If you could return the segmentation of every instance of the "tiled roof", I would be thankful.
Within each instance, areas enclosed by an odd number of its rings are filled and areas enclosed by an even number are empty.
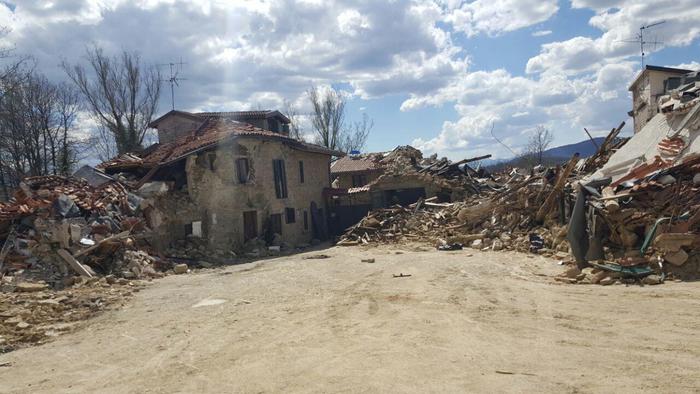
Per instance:
[[[264,119],[270,117],[274,117],[281,118],[285,124],[291,121],[283,114],[276,110],[263,110],[241,111],[206,112],[197,112],[195,113],[177,110],[172,110],[150,122],[149,127],[157,128],[159,122],[172,115],[177,115],[182,116],[196,120],[203,120],[213,118],[228,118],[234,120],[257,119]]]
[[[342,173],[373,171],[378,171],[383,169],[383,167],[373,156],[359,157],[354,157],[346,156],[333,162],[331,166],[331,173],[335,174]]]
[[[133,154],[126,153],[113,158],[107,161],[101,163],[96,166],[97,169],[120,168],[139,167],[143,165],[143,161],[142,158]]]
[[[297,149],[331,155],[342,155],[341,152],[333,151],[324,147],[299,141],[289,137],[253,126],[247,123],[240,122],[226,118],[219,118],[213,117],[207,119],[195,132],[178,138],[171,142],[163,144],[157,144],[143,152],[140,158],[133,155],[123,155],[99,166],[103,168],[153,167],[157,165],[167,164],[179,160],[196,151],[212,147],[234,137],[253,137],[279,141],[286,143],[292,147]]]

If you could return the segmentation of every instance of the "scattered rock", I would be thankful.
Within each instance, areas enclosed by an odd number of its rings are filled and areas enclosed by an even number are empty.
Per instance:
[[[188,265],[183,263],[184,264],[176,264],[173,268],[174,273],[177,274],[184,274],[188,272]]]
[[[49,287],[46,283],[35,283],[23,282],[16,285],[16,291],[21,292],[37,292],[45,290]]]
[[[581,274],[581,270],[577,267],[570,267],[564,272],[559,276],[569,278],[575,279]]]
[[[682,248],[677,251],[673,252],[669,252],[664,255],[664,260],[676,266],[680,266],[686,263],[688,259],[689,255]]]

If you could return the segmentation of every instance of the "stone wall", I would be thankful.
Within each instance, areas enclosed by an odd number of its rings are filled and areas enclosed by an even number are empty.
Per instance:
[[[176,114],[169,115],[158,123],[158,135],[159,143],[164,144],[172,141],[181,136],[192,132],[198,128],[203,122],[202,120],[196,120],[189,117]]]
[[[179,204],[177,210],[169,209],[164,214],[169,217],[160,228],[167,233],[171,242],[184,236],[191,222],[201,222],[202,236],[207,238],[214,248],[238,250],[244,244],[244,225],[243,216],[245,211],[256,211],[258,236],[263,238],[266,222],[272,214],[282,214],[282,240],[292,245],[309,243],[313,237],[310,204],[314,201],[319,208],[324,208],[323,189],[329,186],[329,156],[293,149],[283,143],[242,137],[232,142],[223,144],[216,149],[189,156],[186,164],[187,192],[192,204]],[[274,159],[284,159],[288,194],[287,198],[279,199],[275,195],[273,164]],[[236,167],[237,158],[248,158],[250,165],[250,180],[246,183],[239,183]],[[293,209],[295,222],[287,223],[286,207]],[[304,163],[304,183],[301,183],[299,165],[300,160]],[[308,227],[304,228],[304,212],[306,212]]]
[[[350,188],[354,187],[352,180],[353,175],[357,175],[362,173],[341,173],[339,174],[334,174],[333,177],[338,179],[338,188]],[[367,180],[367,185],[375,180],[381,175],[381,171],[373,171],[369,172],[364,172]]]

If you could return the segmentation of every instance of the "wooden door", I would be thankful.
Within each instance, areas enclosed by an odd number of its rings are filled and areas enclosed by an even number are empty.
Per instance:
[[[244,229],[244,240],[247,241],[251,239],[256,238],[258,234],[257,231],[258,226],[257,223],[257,211],[247,211],[243,213]]]

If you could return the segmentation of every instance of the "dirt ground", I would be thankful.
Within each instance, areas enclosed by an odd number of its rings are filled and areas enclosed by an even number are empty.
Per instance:
[[[121,310],[107,312],[79,329],[48,344],[0,355],[0,392],[6,393],[345,392],[664,392],[700,392],[700,283],[668,283],[657,286],[608,286],[559,284],[548,276],[562,270],[553,260],[513,253],[449,252],[383,246],[369,249],[340,247],[158,280],[140,292]],[[303,259],[320,252],[331,257],[324,259]],[[376,258],[376,263],[361,262],[361,258]],[[393,278],[403,272],[411,277]]]

